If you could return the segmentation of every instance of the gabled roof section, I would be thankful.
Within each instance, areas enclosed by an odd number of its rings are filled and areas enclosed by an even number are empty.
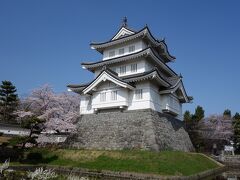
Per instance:
[[[134,59],[136,59],[140,57],[151,57],[152,60],[160,66],[167,72],[171,75],[173,76],[177,75],[176,74],[168,65],[163,62],[163,60],[158,57],[151,48],[146,48],[146,49],[139,51],[135,53],[129,54],[127,55],[114,58],[102,61],[102,60],[97,62],[89,63],[81,63],[82,67],[88,69],[92,71],[97,68],[101,67],[105,65],[108,65],[125,61],[130,61]]]
[[[160,50],[161,52],[161,54],[164,58],[165,62],[169,62],[174,60],[175,58],[174,56],[170,55],[167,45],[165,41],[166,40],[158,40],[154,38],[154,37],[147,26],[140,30],[141,31],[135,32],[130,30],[125,27],[121,27],[131,32],[133,32],[133,33],[126,36],[119,36],[118,33],[120,33],[121,29],[118,32],[110,41],[99,43],[91,43],[90,45],[92,49],[95,49],[101,53],[103,53],[104,49],[109,47],[112,46],[123,43],[139,38],[141,38],[147,41],[154,47]]]
[[[135,88],[131,85],[125,82],[118,77],[116,73],[115,73],[110,70],[106,69],[104,70],[87,86],[82,90],[83,94],[87,94],[88,93],[96,87],[99,83],[104,82],[107,80],[113,82],[113,83],[118,85],[124,88],[134,89]]]
[[[153,79],[155,80],[164,87],[170,87],[171,85],[159,72],[158,70],[154,69],[153,70],[142,73],[140,73],[136,74],[123,77],[122,78],[124,81],[129,83],[136,82],[144,80]]]
[[[135,32],[123,26],[119,29],[119,30],[113,37],[111,40],[111,41],[119,38],[128,36],[129,35],[135,34]]]
[[[170,87],[170,88],[166,90],[160,91],[160,94],[168,94],[176,92],[178,90],[180,91],[183,97],[182,102],[187,103],[189,103],[192,99],[193,101],[193,98],[187,95],[187,94],[184,87],[181,76],[176,82],[175,84]]]
[[[132,84],[136,82],[147,80],[156,80],[160,85],[164,87],[169,88],[171,87],[171,83],[167,81],[169,80],[165,78],[164,78],[158,70],[154,68],[155,69],[146,72],[129,75],[128,76],[118,77],[117,74],[109,69],[106,69],[105,72],[111,76],[116,79],[123,84],[125,83],[125,84],[124,86],[122,85],[121,87],[127,87],[125,85],[127,85],[128,85],[133,88],[134,88]],[[85,89],[99,77],[103,72],[96,78],[96,79],[91,82],[86,84],[72,85],[68,85],[67,87],[72,91],[80,94],[84,92],[82,91]],[[107,78],[106,80],[108,80]]]

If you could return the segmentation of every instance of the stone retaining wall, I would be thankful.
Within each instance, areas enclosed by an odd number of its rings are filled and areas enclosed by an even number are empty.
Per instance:
[[[109,112],[103,112],[96,114],[82,115],[79,119],[77,126],[77,133],[68,137],[65,144],[69,147],[91,149],[107,149],[111,150],[124,149],[138,149],[153,150],[157,151],[162,150],[173,150],[190,151],[194,149],[187,132],[185,131],[183,122],[170,116],[148,109],[149,110],[142,110],[119,112],[121,111]]]
[[[233,167],[237,167],[240,168],[240,155],[220,155],[219,160],[221,162],[227,166]]]

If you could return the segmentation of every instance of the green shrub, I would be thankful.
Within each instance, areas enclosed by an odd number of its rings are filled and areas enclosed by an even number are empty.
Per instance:
[[[26,162],[31,163],[41,163],[43,161],[43,157],[41,153],[36,152],[32,152],[28,154],[27,153]]]
[[[23,151],[20,149],[9,148],[7,147],[2,146],[0,149],[0,161],[2,162],[9,158],[12,160],[10,161],[19,161],[23,155]]]

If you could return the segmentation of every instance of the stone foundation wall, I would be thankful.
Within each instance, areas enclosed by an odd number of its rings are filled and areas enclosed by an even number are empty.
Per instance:
[[[219,161],[228,166],[233,167],[237,167],[239,170],[240,166],[240,155],[220,155],[219,157]]]
[[[77,126],[77,133],[70,136],[66,141],[67,146],[76,148],[95,149],[106,149],[110,150],[125,149],[142,149],[159,151],[160,150],[173,150],[190,151],[194,149],[189,137],[183,126],[183,122],[172,117],[154,111],[150,110],[139,110],[120,112],[121,111],[109,112],[102,112],[95,114],[82,115],[79,119]]]

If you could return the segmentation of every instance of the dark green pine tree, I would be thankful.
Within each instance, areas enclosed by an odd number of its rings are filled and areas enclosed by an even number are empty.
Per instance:
[[[233,117],[233,121],[234,135],[233,134],[234,145],[236,153],[240,154],[240,114],[238,113],[236,113]]]
[[[16,110],[18,102],[18,96],[16,93],[16,87],[9,81],[2,81],[2,83],[0,86],[0,121],[6,123],[15,123],[15,115],[12,113]]]
[[[185,111],[184,116],[184,121],[188,122],[192,120],[192,116],[190,112],[191,111],[186,110],[188,111]]]
[[[195,148],[197,152],[201,152],[204,148],[203,139],[200,133],[199,132],[199,121],[203,119],[204,117],[204,111],[202,107],[201,106],[197,106],[196,110],[195,108],[195,113],[193,115],[188,111],[187,110],[184,114],[184,120],[186,127],[186,129],[188,133],[193,145]]]
[[[223,117],[226,119],[231,118],[231,110],[227,109],[223,112]]]
[[[237,111],[233,117],[233,120],[238,119],[240,119],[240,115]]]
[[[189,129],[190,125],[191,127],[192,119],[192,113],[191,115],[190,111],[186,110],[188,111],[185,111],[184,116],[184,121],[186,129]]]
[[[202,107],[198,105],[196,109],[195,108],[195,113],[192,118],[193,118],[193,120],[198,122],[199,121],[203,119],[205,115],[204,114],[205,111],[204,111]]]

